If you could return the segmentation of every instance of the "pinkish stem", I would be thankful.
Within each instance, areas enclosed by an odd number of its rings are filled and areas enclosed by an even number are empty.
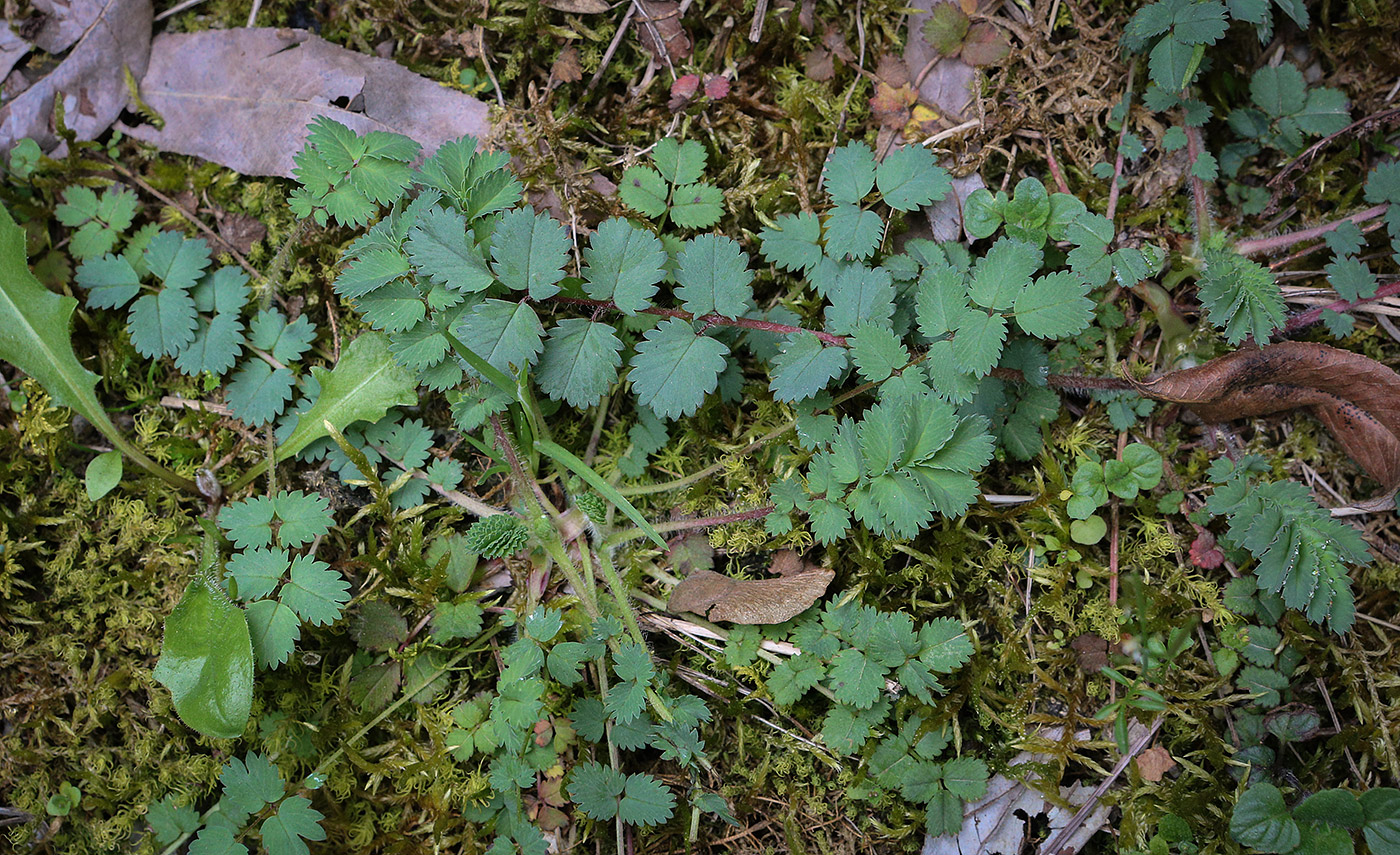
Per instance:
[[[710,313],[697,318],[706,325],[736,327],[782,334],[791,334],[801,332],[811,332],[824,343],[832,346],[847,347],[847,337],[796,326],[747,318],[730,318],[714,313]],[[619,311],[611,301],[561,296],[551,297],[554,301],[612,311]],[[682,310],[652,307],[639,310],[642,313],[690,321],[697,319],[693,313]]]

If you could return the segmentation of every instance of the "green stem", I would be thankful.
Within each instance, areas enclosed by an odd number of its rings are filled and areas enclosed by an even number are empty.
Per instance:
[[[603,571],[604,578],[621,612],[629,632],[635,641],[644,644],[644,637],[635,613],[630,604],[630,591],[616,570],[605,547],[598,552],[598,562]]]
[[[123,437],[115,426],[105,417],[102,421],[89,420],[94,425],[119,450],[137,465],[149,473],[158,477],[174,488],[197,495],[201,495],[199,488],[194,482],[184,478],[150,458],[134,445]]]

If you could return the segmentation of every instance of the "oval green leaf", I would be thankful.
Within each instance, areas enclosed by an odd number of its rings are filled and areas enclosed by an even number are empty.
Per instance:
[[[222,591],[213,590],[203,576],[197,576],[192,580],[181,601],[166,620],[161,656],[152,676],[170,690],[177,713],[188,726],[207,736],[218,738],[235,738],[242,734],[250,715],[253,687],[253,655],[248,625],[243,611],[235,606]]]

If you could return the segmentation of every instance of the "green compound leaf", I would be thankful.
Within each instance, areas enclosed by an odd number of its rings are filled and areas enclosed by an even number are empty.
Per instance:
[[[641,166],[635,166],[624,171],[619,187],[619,194],[623,202],[643,215],[652,219],[658,219],[667,212],[668,189],[663,177],[652,168]]]
[[[1260,346],[1267,342],[1273,330],[1285,323],[1285,309],[1281,292],[1268,269],[1231,251],[1207,249],[1197,298],[1207,307],[1209,320],[1224,331],[1229,344],[1237,344],[1251,335]]]
[[[627,780],[620,772],[591,761],[574,766],[567,791],[570,799],[586,815],[595,820],[608,821],[618,814],[618,800],[626,788]]]
[[[495,514],[481,519],[469,528],[466,535],[466,549],[485,558],[498,558],[518,552],[529,542],[530,532],[520,520],[510,514]]]
[[[966,628],[962,623],[952,618],[937,618],[923,624],[919,632],[920,653],[919,658],[935,673],[950,673],[963,665],[970,659],[974,650]]]
[[[936,837],[957,835],[961,829],[964,822],[963,806],[959,799],[946,789],[938,789],[932,795],[927,805],[926,822],[926,831],[931,836]]]
[[[623,314],[632,315],[649,306],[659,283],[665,278],[667,257],[660,240],[650,232],[622,218],[612,218],[601,223],[592,237],[590,245],[582,251],[584,288],[589,297],[600,300],[611,300]]]
[[[659,825],[671,818],[675,804],[675,797],[665,785],[648,774],[635,773],[627,777],[623,795],[618,807],[618,813],[624,822],[644,827]]]
[[[550,332],[536,376],[536,381],[543,392],[553,400],[563,400],[576,407],[588,407],[598,403],[618,379],[622,346],[611,325],[574,318],[561,320]]]
[[[493,268],[500,280],[512,290],[527,291],[533,300],[543,300],[559,292],[558,281],[563,278],[563,267],[567,264],[570,241],[564,226],[548,214],[538,214],[528,207],[507,212],[496,227],[492,239]]]
[[[833,659],[829,673],[829,685],[839,703],[851,705],[859,709],[870,709],[880,697],[885,685],[886,668],[867,657],[864,651],[854,648],[842,649]]]
[[[405,243],[405,249],[419,273],[456,291],[463,293],[475,293],[485,290],[493,283],[494,277],[468,235],[466,218],[456,211],[433,206],[418,216]]]
[[[984,761],[970,757],[960,757],[943,764],[942,782],[949,791],[960,798],[969,801],[975,801],[982,798],[986,793],[989,776],[989,771]]]
[[[1017,325],[1028,334],[1044,339],[1057,339],[1070,337],[1086,329],[1093,320],[1094,302],[1086,296],[1090,287],[1079,276],[1068,271],[1059,271],[1033,280],[1015,299],[1013,308]]]
[[[86,494],[90,502],[96,502],[106,495],[120,483],[123,470],[121,451],[113,450],[98,455],[86,466],[84,478]]]
[[[767,681],[768,690],[776,703],[785,706],[789,706],[797,702],[806,692],[820,683],[826,677],[826,670],[819,658],[805,652],[775,666]]]
[[[265,361],[255,358],[247,360],[233,376],[226,389],[225,398],[234,415],[249,425],[255,427],[265,424],[281,414],[292,397],[296,379],[294,374],[287,368],[274,369]]]
[[[221,806],[237,824],[242,824],[248,815],[262,810],[265,805],[275,803],[285,795],[285,787],[279,771],[267,758],[255,752],[249,752],[242,761],[233,757],[222,769],[219,776],[223,791]]]
[[[91,188],[74,185],[64,192],[64,201],[55,208],[55,217],[64,225],[75,230],[69,242],[69,249],[76,258],[87,259],[112,251],[121,235],[132,223],[138,204],[134,192],[116,186],[105,191],[100,198]]]
[[[221,825],[210,825],[202,828],[196,838],[190,843],[188,851],[189,855],[249,855],[249,851],[245,845],[237,841],[234,835],[234,829]]]
[[[282,603],[293,610],[303,620],[319,626],[329,625],[339,618],[345,604],[349,602],[348,583],[341,574],[330,569],[328,565],[309,556],[299,556],[291,562],[289,581],[281,589],[279,597]]]
[[[224,529],[230,539],[240,548],[257,548],[270,546],[272,541],[272,522],[276,515],[276,510],[272,499],[264,496],[255,496],[225,506],[220,512],[218,518],[218,525]]]
[[[714,338],[696,334],[688,321],[674,318],[662,322],[646,333],[642,342],[638,343],[631,365],[630,379],[639,401],[663,419],[692,415],[699,408],[707,394],[715,389],[719,374],[724,368],[729,348]]]
[[[281,312],[274,309],[260,311],[250,322],[248,341],[252,346],[267,351],[279,362],[289,362],[298,360],[310,347],[315,337],[315,328],[304,314],[289,323]]]
[[[491,366],[506,374],[534,363],[542,350],[543,328],[533,308],[525,303],[489,299],[479,304],[458,323],[455,333],[470,348]]]
[[[815,334],[809,331],[802,331],[786,337],[777,356],[773,359],[769,387],[777,401],[791,402],[812,397],[845,369],[847,362],[845,349],[838,347],[826,347]]]
[[[141,355],[150,358],[176,355],[193,341],[197,327],[197,315],[192,297],[185,290],[167,287],[158,292],[140,297],[131,307],[128,323],[132,344]]]
[[[696,183],[677,187],[673,190],[670,217],[677,226],[694,229],[711,227],[723,217],[724,194],[721,190],[707,183]]]
[[[326,839],[326,833],[319,823],[324,818],[322,814],[311,807],[309,799],[293,794],[284,799],[278,806],[275,814],[263,821],[259,829],[260,835],[269,855],[310,855],[305,840],[320,841]]]
[[[1286,853],[1297,847],[1301,839],[1299,827],[1292,817],[1279,789],[1269,783],[1257,783],[1251,785],[1241,796],[1235,806],[1230,823],[1230,833],[1236,842],[1267,853]]]
[[[908,363],[910,356],[898,337],[891,331],[881,326],[866,323],[858,326],[848,340],[850,355],[861,375],[868,382],[881,382]]]
[[[361,298],[410,273],[412,266],[408,257],[395,249],[372,249],[363,253],[346,267],[337,278],[334,287],[337,294],[352,299]]]
[[[234,365],[243,347],[242,324],[236,313],[221,313],[207,321],[200,317],[193,341],[175,357],[175,367],[189,377],[205,372],[220,377]]]
[[[932,504],[916,479],[908,471],[896,470],[871,479],[869,492],[883,524],[894,537],[912,538],[932,520]]]
[[[78,268],[75,274],[75,281],[81,287],[87,290],[86,305],[92,308],[122,308],[140,293],[140,276],[124,257],[107,254],[101,257],[85,260]]]
[[[1333,261],[1324,268],[1329,282],[1343,300],[1353,301],[1374,296],[1378,287],[1378,279],[1368,266],[1356,258],[1348,257]]]
[[[974,303],[985,308],[1003,311],[1011,310],[1016,300],[1042,263],[1042,254],[1039,248],[1026,242],[1003,237],[995,243],[986,256],[978,260],[973,268],[971,281],[968,287],[968,295]]]
[[[236,596],[244,602],[270,596],[291,564],[286,550],[258,547],[234,554],[227,563],[228,574],[236,584]]]
[[[667,137],[658,142],[652,151],[651,156],[663,179],[673,185],[684,185],[696,182],[702,174],[707,160],[707,152],[701,144],[690,139],[682,143],[671,137]]]
[[[790,271],[810,271],[820,262],[822,255],[820,220],[812,213],[784,214],[776,218],[772,227],[765,227],[760,233],[761,249],[764,259],[782,269]]]
[[[187,725],[204,735],[216,738],[235,738],[243,734],[251,709],[253,682],[253,657],[248,623],[243,614],[222,591],[214,588],[200,575],[191,582],[180,602],[166,620],[161,655],[153,673],[155,679],[170,690],[176,711]]]
[[[952,185],[947,172],[937,165],[932,151],[922,146],[906,146],[894,149],[876,169],[876,184],[885,202],[892,208],[903,211],[911,211],[941,199],[951,190]]]
[[[252,649],[260,666],[267,669],[275,669],[285,662],[293,650],[295,643],[300,637],[300,623],[295,613],[287,605],[272,599],[256,600],[246,607],[247,628],[251,636]]]
[[[238,267],[224,266],[202,277],[191,292],[199,312],[232,313],[236,315],[241,312],[247,302],[249,291],[247,273]]]
[[[176,232],[163,231],[151,238],[144,251],[143,255],[148,271],[163,283],[166,287],[184,291],[191,289],[203,275],[210,262],[210,253],[207,243],[201,239],[189,239]]]
[[[823,184],[832,201],[840,205],[857,205],[871,190],[876,180],[876,166],[873,152],[864,142],[851,142],[833,150],[826,164],[823,179]]]
[[[753,275],[748,266],[749,259],[736,242],[727,237],[714,235],[701,235],[687,240],[677,259],[676,280],[679,286],[674,293],[682,302],[683,309],[698,317],[712,313],[731,318],[740,317],[747,309],[752,299],[751,283]]]
[[[853,204],[842,204],[831,209],[825,217],[826,252],[833,258],[863,260],[873,255],[880,244],[884,231],[884,222],[875,212],[863,210]]]

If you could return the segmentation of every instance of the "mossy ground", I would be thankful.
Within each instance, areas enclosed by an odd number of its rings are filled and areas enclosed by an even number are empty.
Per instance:
[[[1173,701],[1159,738],[1181,767],[1159,783],[1144,780],[1134,765],[1108,797],[1122,814],[1093,850],[1141,850],[1164,812],[1188,817],[1205,849],[1231,851],[1227,807],[1234,799],[1232,711],[1244,703],[1208,655],[1234,617],[1221,604],[1224,573],[1197,570],[1185,558],[1191,527],[1148,495],[1119,507],[1118,603],[1109,602],[1110,555],[1102,544],[1069,553],[1069,520],[1056,500],[1083,449],[1110,453],[1118,439],[1100,404],[1072,398],[1037,461],[993,463],[984,490],[1041,497],[1027,504],[978,509],[905,545],[858,534],[819,555],[838,572],[834,586],[881,608],[965,620],[978,642],[977,658],[951,682],[945,707],[959,739],[998,770],[1029,746],[1060,781],[1097,783],[1116,759],[1111,740],[1091,723],[1112,685],[1082,670],[1070,642],[1088,632],[1131,649],[1194,619],[1196,640],[1157,686]],[[87,501],[80,473],[98,437],[28,382],[12,386],[0,429],[0,803],[40,818],[7,831],[16,852],[155,852],[141,818],[146,805],[173,791],[207,804],[229,744],[203,739],[179,723],[152,675],[164,617],[178,600],[197,559],[196,508],[151,478],[132,477],[98,504]],[[695,46],[687,67],[735,74],[730,96],[679,116],[666,108],[667,72],[637,91],[648,56],[627,34],[593,92],[585,91],[622,14],[569,15],[530,0],[453,4],[368,1],[321,4],[266,2],[259,25],[319,26],[325,38],[366,53],[387,42],[400,63],[453,86],[471,69],[483,98],[505,102],[495,115],[530,191],[550,191],[598,217],[623,210],[591,185],[594,172],[616,180],[628,156],[670,132],[703,140],[711,154],[710,180],[728,191],[728,234],[754,234],[765,213],[793,198],[806,205],[832,139],[873,136],[869,80],[845,66],[827,83],[804,75],[803,57],[832,26],[866,62],[901,49],[899,2],[816,2],[812,35],[792,15],[769,19],[758,47],[746,39],[753,3],[699,0],[686,12]],[[315,804],[327,815],[328,851],[402,853],[476,851],[487,845],[459,815],[485,781],[439,750],[451,724],[440,705],[409,705],[352,746],[344,743],[369,720],[345,696],[355,644],[344,624],[310,633],[287,667],[259,676],[254,745],[304,775],[330,750],[348,748]],[[913,850],[923,841],[922,822],[895,799],[850,800],[854,764],[831,764],[804,744],[820,718],[800,708],[789,717],[750,696],[769,666],[738,668],[682,637],[655,635],[655,653],[708,699],[716,716],[703,733],[716,768],[710,784],[728,797],[744,828],[705,827],[699,845],[711,852],[849,852]],[[1133,4],[1058,2],[1049,37],[1050,2],[1025,5],[1011,59],[984,75],[983,128],[947,143],[958,171],[980,170],[990,187],[1046,172],[1047,139],[1072,190],[1096,209],[1108,186],[1090,170],[1117,146],[1109,121],[1127,80],[1117,40]],[[1364,526],[1380,560],[1352,575],[1363,620],[1343,639],[1291,616],[1284,637],[1305,656],[1287,699],[1324,710],[1322,735],[1279,756],[1302,789],[1393,784],[1400,773],[1400,628],[1393,624],[1400,584],[1395,518],[1382,514]],[[99,392],[152,455],[186,475],[219,460],[232,472],[260,460],[259,444],[223,419],[159,406],[162,394],[200,399],[209,389],[136,356],[110,313],[78,312],[76,342],[102,366]],[[460,512],[436,509],[396,522],[372,515],[334,534],[320,553],[364,592],[388,599],[416,619],[443,583],[423,559],[424,543],[463,524]],[[187,201],[185,211],[150,202],[143,216],[179,228],[195,208],[250,214],[269,228],[247,257],[262,270],[293,227],[282,182],[241,178],[219,167],[116,140],[110,153],[160,191]],[[1374,44],[1397,40],[1393,1],[1321,5],[1322,27],[1286,36],[1351,96],[1356,117],[1379,110],[1398,69],[1375,60]],[[1347,496],[1366,495],[1355,467],[1317,425],[1297,417],[1242,426],[1232,441],[1269,457],[1280,477],[1317,476]],[[793,416],[755,390],[756,404],[701,413],[655,459],[655,471],[682,475],[713,463]],[[71,271],[50,212],[63,186],[104,177],[103,170],[70,161],[2,191],[31,234],[31,257],[48,285],[71,292]],[[1154,150],[1132,167],[1120,210],[1135,234],[1181,250],[1193,226],[1170,157]],[[638,502],[648,516],[713,513],[760,502],[779,458],[761,450],[687,490]],[[1359,140],[1331,149],[1298,177],[1293,224],[1356,206],[1362,173]],[[329,283],[347,233],[310,233],[289,264],[280,295],[320,321],[333,305]],[[718,570],[755,575],[778,546],[812,547],[803,531],[773,540],[754,522],[714,531]],[[1177,421],[1141,429],[1160,449],[1197,505],[1213,438]],[[1150,362],[1158,332],[1152,312],[1132,294],[1116,293],[1112,352]],[[1205,94],[1214,107],[1236,105],[1261,46],[1243,36]],[[176,29],[242,25],[247,3],[213,0],[172,19]],[[630,415],[620,407],[603,421],[597,466],[606,474],[626,449]],[[453,676],[453,696],[466,698],[493,685],[496,667],[488,652]],[[1366,328],[1345,343],[1393,365],[1400,348],[1381,328]],[[549,88],[550,68],[564,45],[578,47],[584,82]],[[685,830],[677,822],[637,839],[638,851],[685,851]],[[46,816],[43,803],[66,780],[83,790],[82,806],[65,818]],[[653,591],[648,568],[665,557],[641,547],[629,554],[631,581]],[[796,295],[795,279],[761,275],[757,293],[771,302]],[[1221,207],[1221,224],[1244,234],[1270,224]],[[583,418],[554,427],[561,443],[576,444],[593,426]],[[1105,373],[1113,361],[1102,348],[1086,351],[1082,373]],[[1086,742],[1036,740],[1048,728],[1092,731]],[[1187,342],[1205,359],[1220,345],[1204,331]],[[1150,138],[1156,119],[1134,107],[1132,130]],[[440,429],[451,423],[440,401],[419,414]],[[595,847],[587,825],[572,830],[576,844]],[[301,487],[307,474],[286,466],[279,476]],[[1273,166],[1259,165],[1243,181],[1266,181]],[[1048,547],[1027,567],[1028,546]],[[343,312],[338,334],[354,332]]]

